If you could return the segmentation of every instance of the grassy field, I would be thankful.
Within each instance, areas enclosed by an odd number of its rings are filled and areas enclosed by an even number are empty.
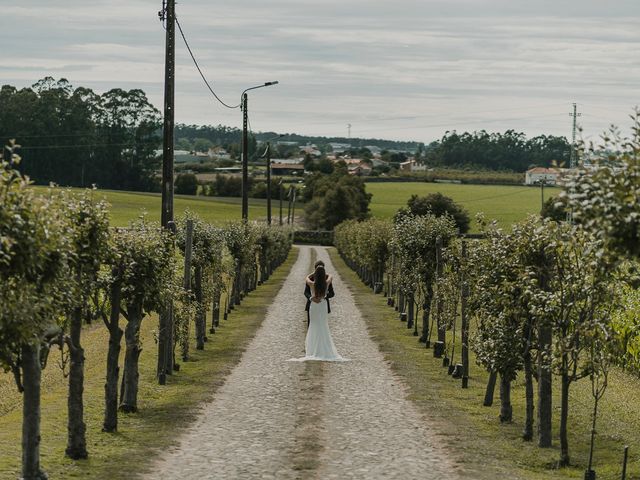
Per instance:
[[[399,208],[404,207],[411,194],[424,195],[436,192],[449,196],[466,208],[473,218],[477,212],[483,212],[488,219],[494,219],[505,226],[522,219],[528,214],[540,212],[541,197],[539,188],[518,186],[472,185],[416,182],[389,182],[387,183],[367,183],[366,188],[373,195],[370,207],[372,215],[376,217],[391,218]],[[145,212],[153,220],[160,218],[160,194],[103,190],[98,190],[97,195],[102,196],[112,205],[111,212],[112,226],[123,226]],[[241,218],[241,198],[223,197],[189,196],[176,195],[175,200],[175,216],[180,215],[187,208],[194,212],[206,221],[217,223]],[[266,220],[266,199],[249,199],[249,218],[253,220]],[[272,201],[272,214],[274,219],[278,218],[279,201]],[[545,198],[557,194],[560,190],[556,188],[545,188]],[[303,207],[298,203],[295,216],[299,219],[303,212]],[[285,199],[284,206],[284,216],[286,217],[287,204]],[[34,187],[43,192],[44,187]],[[476,223],[472,221],[472,232]]]
[[[111,205],[111,220],[113,226],[124,226],[131,220],[146,212],[150,219],[160,221],[160,215],[161,199],[160,194],[136,192],[130,192],[106,190],[97,190],[96,195],[106,199]],[[187,208],[194,212],[204,220],[213,223],[219,223],[229,220],[241,220],[241,198],[228,198],[200,196],[196,197],[177,195],[174,202],[175,216],[180,215]],[[249,219],[266,219],[266,200],[260,199],[249,199]],[[277,219],[278,211],[278,202],[273,202],[273,216]],[[40,191],[45,191],[44,187],[35,187]],[[286,218],[286,202],[284,206]]]
[[[558,438],[560,403],[559,381],[554,378],[554,446],[549,449],[536,448],[535,442],[524,442],[521,438],[524,422],[524,382],[521,375],[514,383],[512,391],[513,423],[503,424],[499,422],[499,398],[497,386],[493,407],[482,407],[488,374],[484,369],[477,365],[471,351],[469,389],[461,389],[459,380],[452,379],[442,366],[442,360],[434,358],[431,350],[427,350],[399,320],[397,312],[386,305],[386,298],[372,293],[345,264],[334,249],[330,249],[332,263],[349,286],[371,334],[395,372],[408,386],[407,394],[416,404],[454,459],[476,480],[491,478],[515,480],[536,480],[582,478],[587,464],[593,401],[588,378],[573,384],[570,391],[569,436],[570,451],[573,467],[560,469],[554,467],[559,457],[559,442]],[[609,377],[609,387],[601,403],[593,465],[599,480],[619,480],[624,445],[630,445],[630,455],[627,479],[640,479],[640,404],[637,399],[640,388],[640,379],[614,368]],[[460,340],[458,336],[454,363],[460,361]]]
[[[179,372],[169,378],[166,386],[158,386],[155,375],[157,349],[154,333],[157,329],[157,316],[144,319],[141,332],[142,354],[140,360],[139,412],[135,414],[119,414],[119,432],[114,434],[102,433],[106,355],[108,340],[107,329],[101,324],[89,325],[83,333],[82,343],[85,350],[85,421],[87,425],[87,446],[90,456],[88,460],[74,461],[65,457],[67,412],[66,401],[68,381],[57,364],[60,358],[58,351],[52,351],[47,368],[43,371],[41,464],[51,479],[86,478],[104,480],[133,478],[131,474],[147,470],[156,455],[175,443],[181,431],[189,426],[200,403],[211,397],[237,362],[265,316],[266,311],[297,258],[298,250],[293,248],[287,260],[268,281],[244,299],[241,306],[236,307],[227,320],[221,320],[220,328],[214,335],[210,335],[204,351],[197,351],[192,344],[190,361],[182,364]],[[22,396],[17,392],[12,375],[0,373],[0,480],[18,479],[20,470],[21,444]]]
[[[539,188],[520,186],[475,185],[415,182],[388,182],[386,183],[366,183],[366,190],[374,195],[370,206],[372,216],[387,218],[392,217],[399,208],[404,207],[412,194],[423,196],[432,193],[439,192],[449,197],[467,209],[473,218],[477,212],[483,212],[488,219],[495,219],[502,225],[508,225],[522,219],[529,213],[539,213],[541,206],[541,193]],[[546,187],[545,192],[545,199],[557,194],[561,189]]]

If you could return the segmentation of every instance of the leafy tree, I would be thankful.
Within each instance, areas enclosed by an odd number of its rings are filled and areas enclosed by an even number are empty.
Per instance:
[[[176,178],[174,186],[176,194],[189,195],[197,195],[198,189],[198,181],[196,175],[191,173],[185,173],[183,174],[179,174]]]
[[[67,232],[70,226],[58,208],[57,199],[51,196],[36,196],[27,179],[15,170],[20,160],[15,151],[17,145],[11,143],[5,152],[5,158],[0,163],[0,297],[0,367],[13,372],[18,388],[23,394],[22,477],[30,479],[47,478],[40,466],[40,390],[41,370],[46,364],[49,348],[55,339],[61,345],[62,326],[64,318],[60,313],[65,311],[71,303],[69,279],[69,261],[72,255],[72,247]]]
[[[22,150],[23,161],[19,168],[37,183],[46,184],[50,182],[70,186],[88,186],[96,184],[104,188],[139,190],[152,190],[156,187],[155,172],[159,163],[154,152],[160,144],[159,132],[161,127],[160,114],[150,103],[142,90],[131,90],[113,89],[100,95],[85,87],[73,88],[66,79],[55,80],[48,76],[29,88],[19,90],[6,84],[0,90],[0,136],[7,140],[14,134],[29,140]]]
[[[579,149],[582,158],[588,154],[596,168],[582,170],[568,182],[560,197],[567,202],[567,206],[572,212],[574,220],[605,241],[607,248],[628,257],[637,258],[640,254],[640,110],[636,110],[632,116],[633,122],[630,136],[625,138],[615,126],[603,136],[603,146],[589,146],[582,144]]]
[[[70,258],[71,277],[73,281],[73,300],[68,317],[69,335],[66,340],[70,352],[68,410],[68,444],[65,452],[71,459],[87,458],[86,440],[85,435],[86,427],[83,420],[84,409],[83,405],[84,375],[84,351],[80,342],[83,320],[90,322],[94,315],[91,305],[91,301],[99,297],[98,275],[107,251],[109,235],[109,222],[106,202],[94,200],[94,192],[88,191],[74,195],[67,191],[60,193],[59,200],[70,225],[69,233],[73,248],[73,254]]]
[[[554,197],[550,197],[544,202],[541,214],[542,218],[547,218],[559,222],[567,220],[567,211],[564,203],[559,199]]]
[[[460,232],[464,233],[468,232],[470,224],[470,219],[467,210],[457,204],[450,198],[438,192],[421,197],[413,194],[407,202],[408,207],[400,209],[396,214],[396,218],[409,214],[415,216],[430,214],[437,216],[450,216],[454,221]]]
[[[193,149],[198,152],[208,152],[208,150],[214,146],[212,142],[208,139],[204,138],[196,138],[193,142]]]
[[[365,219],[368,215],[371,194],[366,193],[365,185],[362,179],[336,171],[333,175],[316,174],[306,178],[304,193],[306,221],[314,228],[330,230],[343,221],[350,219]]]

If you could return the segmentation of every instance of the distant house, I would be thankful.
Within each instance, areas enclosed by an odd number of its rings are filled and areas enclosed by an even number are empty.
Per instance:
[[[227,160],[231,158],[231,156],[223,147],[217,146],[209,149],[208,154],[209,157],[213,159]]]
[[[379,147],[370,145],[363,147],[370,151],[372,155],[376,156],[380,156],[381,152],[382,154],[382,149]]]
[[[300,164],[293,164],[271,163],[271,173],[274,175],[300,175],[304,174],[304,165]]]
[[[416,172],[427,171],[427,166],[423,164],[418,164],[414,159],[410,159],[406,161],[401,163],[400,164],[400,170],[407,172]]]
[[[343,143],[338,143],[332,142],[334,143],[329,143],[334,154],[335,152],[336,154],[345,152],[347,150],[351,149],[351,144]]]
[[[368,165],[364,163],[354,164],[348,165],[348,174],[356,176],[367,176],[371,174],[372,168]]]
[[[316,145],[310,144],[312,145],[307,145],[303,147],[300,147],[300,151],[301,153],[310,155],[314,157],[318,157],[321,156],[321,152],[318,150]]]
[[[568,169],[552,168],[536,167],[527,171],[525,175],[525,185],[535,185],[543,182],[548,185],[555,185],[561,183],[562,177],[567,173]]]
[[[273,159],[271,160],[272,164],[293,165],[295,165],[302,164],[304,160],[303,158],[289,158],[287,159]]]
[[[184,163],[197,162],[198,158],[196,157],[195,152],[191,152],[186,150],[174,150],[174,163]],[[155,150],[154,153],[157,157],[162,157],[163,153],[163,150]]]

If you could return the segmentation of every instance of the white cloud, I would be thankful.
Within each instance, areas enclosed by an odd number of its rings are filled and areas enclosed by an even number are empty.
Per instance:
[[[463,0],[401,0],[373,2],[362,0],[274,0],[267,3],[249,0],[224,3],[196,0],[178,4],[179,19],[206,74],[222,97],[233,103],[245,87],[276,79],[282,84],[250,94],[250,109],[253,129],[344,136],[347,122],[353,124],[353,134],[429,141],[449,129],[516,129],[531,133],[569,134],[569,104],[579,102],[584,127],[598,133],[612,121],[625,126],[632,107],[640,102],[640,58],[637,53],[640,42],[640,4],[630,0],[619,0],[606,6],[597,0]],[[162,106],[164,32],[157,18],[160,0],[117,0],[93,2],[70,0],[60,7],[45,0],[31,0],[28,6],[3,6],[3,26],[0,31],[4,54],[0,71],[4,82],[26,87],[45,75],[53,75],[100,90],[116,87],[145,89],[156,106]],[[207,93],[178,35],[177,42],[177,121],[239,125],[239,113],[221,108]]]

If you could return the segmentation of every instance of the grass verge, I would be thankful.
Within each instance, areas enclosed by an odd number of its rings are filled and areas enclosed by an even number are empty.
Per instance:
[[[328,250],[333,264],[349,287],[374,339],[397,375],[402,379],[407,387],[407,394],[425,416],[425,420],[433,425],[446,447],[472,479],[496,478],[529,480],[583,478],[588,459],[592,402],[589,379],[573,384],[570,397],[570,451],[574,468],[554,469],[559,455],[558,427],[559,423],[559,382],[554,378],[554,446],[549,449],[539,449],[534,442],[524,442],[521,438],[524,416],[524,383],[520,378],[514,382],[512,394],[514,422],[500,425],[498,388],[493,407],[482,407],[487,377],[487,373],[475,363],[475,357],[471,354],[469,388],[463,390],[459,381],[448,376],[441,360],[433,358],[432,350],[427,350],[399,320],[397,312],[386,305],[386,298],[381,295],[374,295],[345,264],[334,248]],[[609,378],[610,385],[601,404],[593,467],[599,479],[620,479],[623,445],[630,445],[630,459],[626,479],[640,479],[640,439],[637,433],[640,427],[640,405],[637,394],[640,389],[640,379],[614,369]],[[456,361],[459,361],[460,343],[456,347]]]
[[[156,350],[154,335],[157,323],[156,315],[144,320],[140,339],[144,348],[140,360],[139,413],[128,415],[120,414],[119,431],[114,434],[102,433],[107,334],[103,325],[90,326],[83,333],[83,345],[86,351],[85,376],[85,419],[87,426],[88,460],[76,461],[65,458],[67,410],[67,382],[57,365],[56,351],[51,354],[48,367],[43,373],[41,464],[51,479],[83,478],[102,479],[127,479],[149,468],[155,456],[175,443],[181,431],[188,428],[200,403],[209,399],[224,382],[226,376],[239,361],[245,349],[265,317],[267,309],[296,261],[299,250],[293,247],[286,261],[271,278],[244,299],[241,306],[237,306],[226,321],[221,319],[220,327],[214,335],[210,335],[204,352],[191,347],[191,361],[182,364],[179,372],[168,379],[167,385],[159,387],[155,378]],[[14,479],[20,477],[22,401],[13,384],[13,376],[6,374],[0,377],[0,479]]]

